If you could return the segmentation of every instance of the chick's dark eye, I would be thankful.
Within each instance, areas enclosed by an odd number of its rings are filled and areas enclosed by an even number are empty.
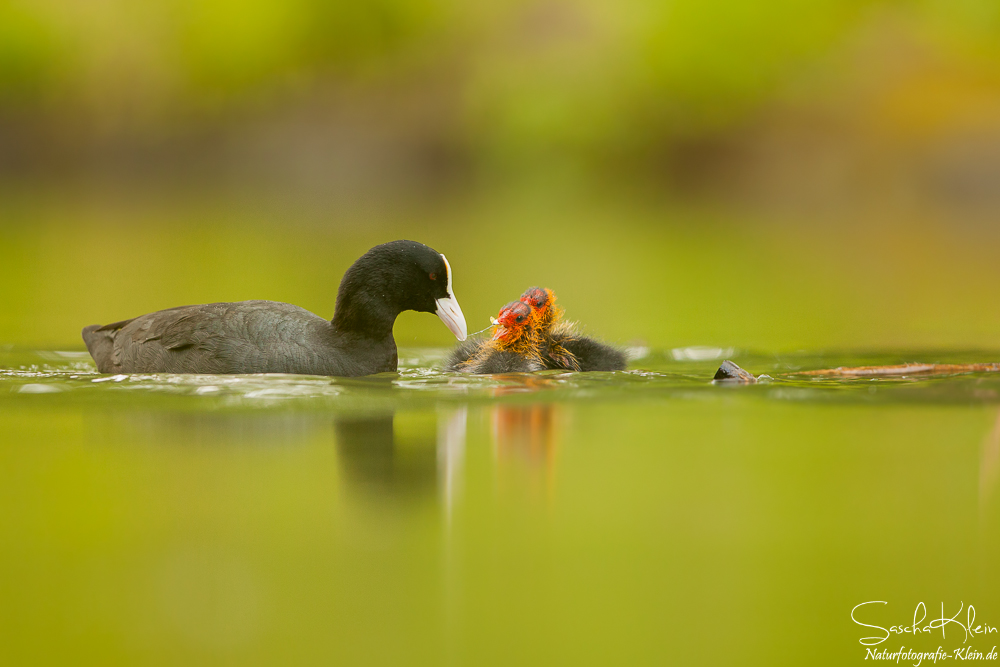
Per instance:
[[[523,322],[524,318],[523,314],[516,317],[516,322],[520,323]]]
[[[429,279],[433,281],[436,280],[436,273],[433,272],[429,274]]]

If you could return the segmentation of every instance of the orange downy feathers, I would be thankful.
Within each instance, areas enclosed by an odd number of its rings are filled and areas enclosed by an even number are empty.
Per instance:
[[[574,324],[562,321],[563,310],[555,304],[556,296],[552,290],[547,288],[533,287],[525,291],[520,300],[531,307],[533,325],[545,355],[561,368],[573,371],[580,371],[580,365],[575,355],[564,347],[562,343],[574,340],[577,336]]]
[[[502,308],[493,323],[491,339],[482,344],[471,358],[461,364],[465,367],[475,366],[494,351],[503,351],[513,353],[538,363],[540,366],[544,365],[540,351],[541,337],[535,325],[532,309],[528,305],[518,301],[508,303]]]

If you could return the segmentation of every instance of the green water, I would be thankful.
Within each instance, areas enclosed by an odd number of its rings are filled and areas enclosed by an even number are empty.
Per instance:
[[[427,210],[315,212],[172,201],[115,205],[38,196],[3,209],[0,231],[0,664],[390,664],[475,665],[566,664],[861,664],[866,654],[858,640],[875,632],[850,621],[853,606],[876,599],[890,603],[863,618],[882,626],[906,623],[921,600],[932,610],[974,604],[981,622],[1000,627],[997,476],[1000,465],[1000,375],[836,381],[795,375],[800,370],[875,363],[1000,361],[1000,271],[993,228],[895,221],[755,221],[747,216],[612,202],[489,200]],[[393,238],[418,239],[447,254],[470,330],[486,327],[501,305],[536,283],[554,289],[567,315],[597,337],[634,348],[628,373],[470,378],[435,371],[453,339],[435,316],[404,312],[394,330],[403,361],[399,375],[365,378],[99,376],[81,346],[79,329],[181,304],[252,299],[287,301],[330,318],[342,272],[366,249]],[[773,380],[755,386],[715,386],[709,380],[724,357]],[[951,631],[879,646],[961,647]],[[999,633],[969,643],[988,650]],[[902,351],[884,354],[837,352],[846,349]]]
[[[10,348],[0,353],[0,661],[4,664],[861,664],[866,653],[858,640],[877,632],[851,622],[851,608],[864,601],[888,601],[865,618],[882,627],[910,622],[918,601],[953,616],[961,604],[975,604],[977,621],[1000,627],[1000,499],[1000,375],[838,381],[803,379],[796,370],[862,363],[995,360],[997,352],[885,355],[765,355],[725,349],[640,350],[627,373],[521,375],[491,378],[448,375],[436,370],[445,350],[403,349],[400,373],[350,380],[299,376],[101,376],[83,352]],[[708,381],[723,356],[774,379],[756,386],[717,386]],[[962,632],[893,638],[878,647],[961,648]],[[984,654],[1000,640],[995,634],[968,640]]]

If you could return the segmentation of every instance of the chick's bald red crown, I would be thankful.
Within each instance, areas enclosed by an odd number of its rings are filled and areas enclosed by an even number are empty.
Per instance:
[[[532,287],[525,291],[520,298],[520,300],[535,309],[541,308],[550,302],[552,295],[551,290],[538,287]]]
[[[500,311],[497,318],[492,340],[503,342],[514,341],[521,337],[531,324],[532,309],[520,301],[514,301],[505,305]]]
[[[534,324],[537,329],[543,330],[552,324],[560,316],[561,310],[554,304],[556,297],[552,289],[537,287],[531,287],[521,295],[520,301],[527,304],[531,307]]]

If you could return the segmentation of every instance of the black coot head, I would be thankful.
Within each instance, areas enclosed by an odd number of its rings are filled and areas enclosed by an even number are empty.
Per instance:
[[[413,241],[399,240],[376,246],[356,261],[344,276],[338,298],[338,310],[345,296],[350,298],[352,308],[373,308],[380,302],[397,311],[410,310],[437,314],[459,340],[465,340],[467,332],[464,316],[453,291],[451,267],[445,257],[428,246]]]

